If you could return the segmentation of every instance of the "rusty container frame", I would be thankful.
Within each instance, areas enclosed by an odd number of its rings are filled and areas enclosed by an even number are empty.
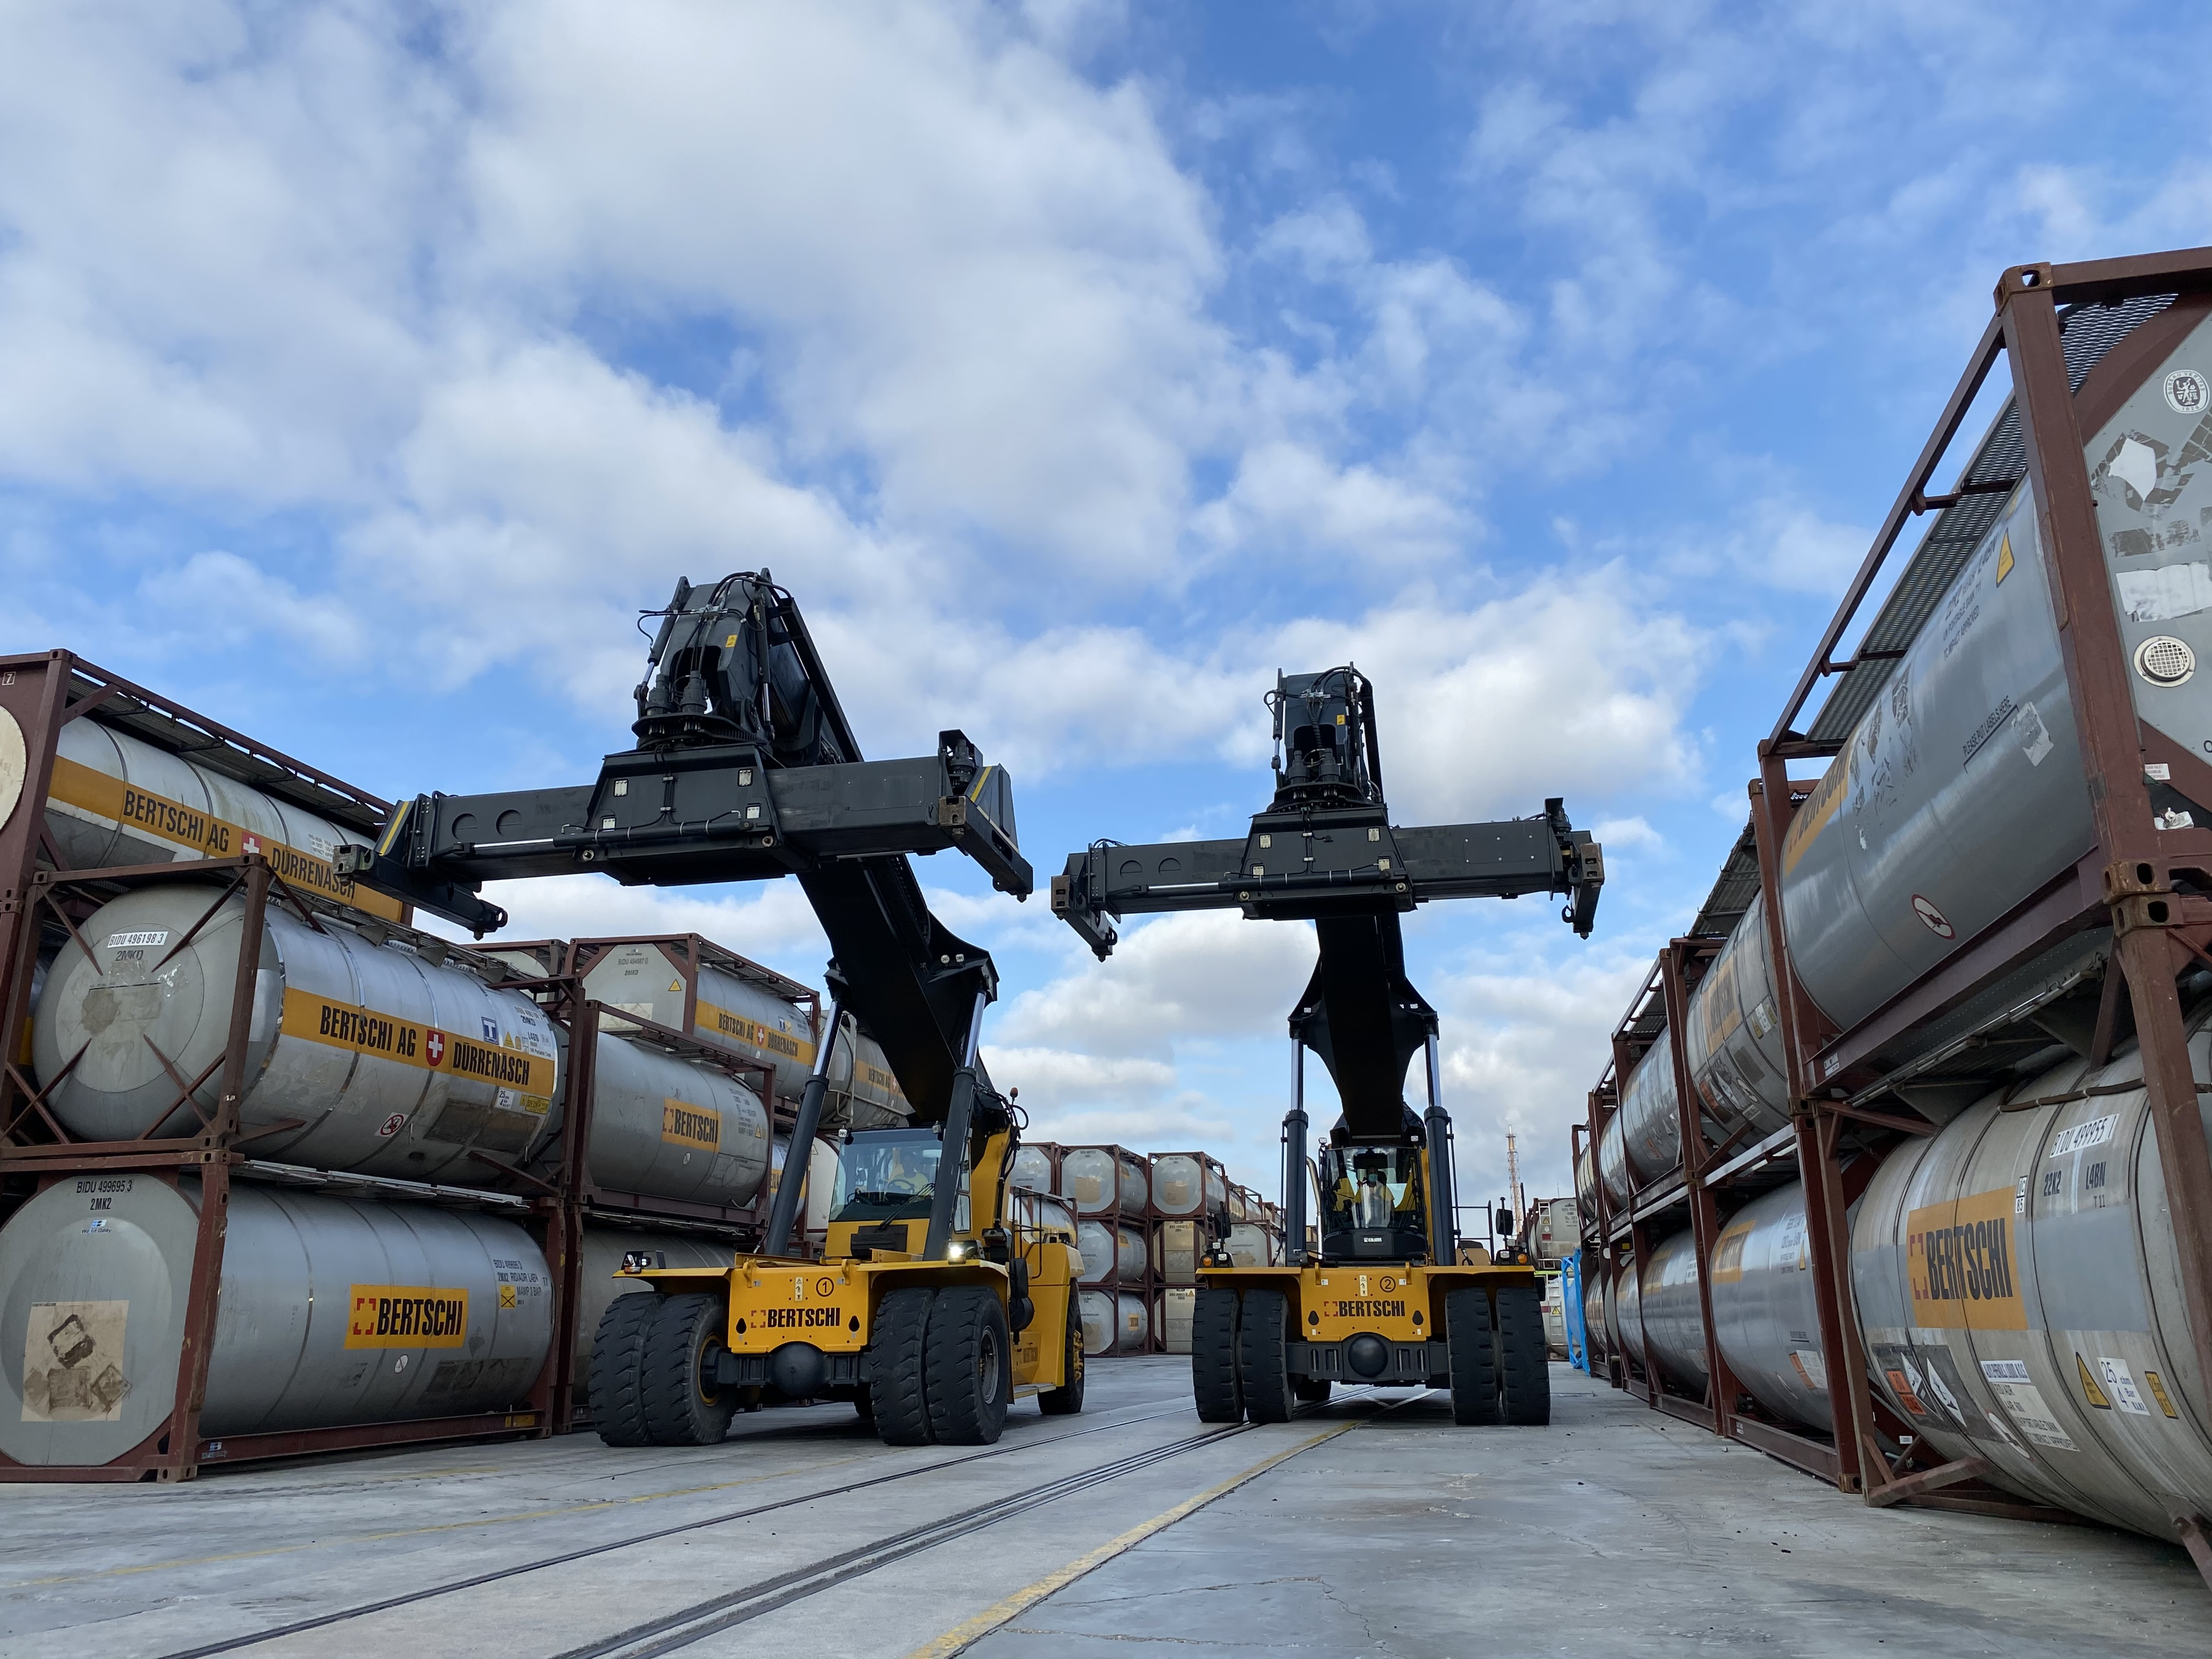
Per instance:
[[[525,1397],[507,1411],[207,1438],[198,1427],[217,1316],[229,1193],[238,1179],[252,1179],[251,1141],[276,1129],[242,1132],[239,1119],[261,929],[243,932],[231,1026],[222,1054],[194,1079],[171,1072],[177,1095],[136,1139],[92,1142],[72,1136],[48,1110],[18,1055],[42,930],[49,921],[84,945],[77,924],[113,893],[166,880],[221,881],[223,888],[185,940],[234,896],[242,896],[250,914],[283,903],[313,927],[346,907],[295,891],[260,854],[90,870],[69,868],[45,826],[58,733],[69,721],[101,711],[123,730],[186,758],[221,755],[224,774],[369,835],[389,804],[65,651],[0,657],[0,707],[21,731],[27,757],[21,793],[0,822],[0,1027],[9,1036],[0,1070],[0,1223],[27,1198],[70,1179],[126,1171],[147,1174],[170,1185],[197,1177],[202,1194],[171,1412],[137,1446],[99,1466],[29,1465],[0,1455],[0,1481],[173,1481],[193,1478],[204,1465],[408,1444],[536,1437],[550,1431],[556,1346]],[[326,1185],[396,1193],[514,1215],[537,1233],[555,1279],[554,1333],[558,1342],[565,1311],[558,1296],[564,1231],[552,1198],[412,1184],[330,1173]],[[213,1079],[217,1102],[189,1134],[156,1138],[153,1130]],[[387,931],[412,931],[375,917]]]
[[[2160,763],[2185,793],[2212,801],[2212,767],[2137,720],[2082,443],[2212,308],[2212,247],[2105,260],[2014,265],[1995,284],[1993,314],[1818,644],[1758,750],[1759,775],[1749,783],[1753,835],[1775,977],[1793,1119],[1784,1150],[1803,1176],[1811,1257],[1838,1428],[1827,1463],[1723,1410],[1711,1426],[1809,1468],[1877,1507],[1901,1503],[2047,1522],[2081,1520],[1987,1486],[1979,1459],[1924,1466],[1919,1443],[1872,1390],[1850,1283],[1847,1207],[1854,1196],[1849,1147],[1936,1133],[1932,1120],[1851,1104],[1856,1091],[1880,1083],[1875,1056],[1959,1006],[2038,951],[2086,929],[2111,927],[2114,938],[2091,1045],[2093,1063],[2111,1053],[2124,996],[2132,1016],[2176,1243],[2190,1340],[2201,1372],[2212,1376],[2212,1165],[2176,987],[2181,973],[2212,961],[2212,828],[2156,829],[2144,767]],[[2039,517],[2065,676],[2092,808],[2094,843],[2087,854],[1850,1029],[1836,1029],[1814,1007],[1795,972],[1781,919],[1779,854],[1793,819],[1816,781],[1790,776],[1791,763],[1832,760],[1847,739],[1807,736],[1800,719],[1823,680],[1887,665],[1903,651],[1870,646],[1866,625],[1851,655],[1838,655],[1909,522],[1975,495],[2011,489],[2025,480]],[[2025,465],[2020,478],[1960,481],[1949,493],[1930,493],[1930,483],[2001,357],[2008,368]],[[2060,307],[2170,296],[2172,303],[2111,345],[2075,386],[2062,339]],[[2212,1583],[2212,1517],[2176,1510],[2173,1534]],[[1675,940],[1660,965],[1681,1008],[1694,981],[1687,941]],[[1740,1158],[1707,1166],[1688,1186],[1692,1193],[1722,1185]],[[1592,1236],[1600,1246],[1618,1242],[1623,1223],[1607,1212]],[[1593,1143],[1602,1121],[1595,1091],[1587,1126]],[[1710,1228],[1694,1217],[1704,1270]]]

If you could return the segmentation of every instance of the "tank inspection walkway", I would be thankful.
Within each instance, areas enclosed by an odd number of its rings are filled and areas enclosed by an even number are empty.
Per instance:
[[[1454,1429],[1437,1395],[1357,1395],[1272,1428],[1209,1430],[1188,1409],[1186,1361],[1165,1356],[1096,1365],[1085,1416],[1048,1419],[1019,1408],[997,1447],[885,1449],[842,1406],[757,1413],[712,1449],[611,1450],[590,1436],[241,1469],[176,1487],[0,1487],[0,1656],[459,1656],[548,1659],[762,1654],[833,1656],[1313,1653],[1384,1656],[1617,1654],[1910,1655],[2212,1655],[2203,1584],[2180,1551],[2130,1535],[1926,1511],[1867,1510],[1746,1448],[1714,1439],[1559,1367],[1550,1429]]]

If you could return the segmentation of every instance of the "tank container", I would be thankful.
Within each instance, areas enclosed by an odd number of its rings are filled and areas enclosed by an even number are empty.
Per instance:
[[[805,1176],[804,1202],[798,1227],[805,1232],[822,1232],[827,1228],[838,1167],[837,1150],[833,1145],[818,1139],[814,1141]],[[789,1149],[789,1135],[779,1133],[772,1134],[769,1152],[769,1182],[762,1194],[763,1200],[771,1198],[782,1175]],[[965,1194],[961,1199],[961,1215],[955,1218],[964,1224]]]
[[[405,909],[398,901],[336,874],[331,862],[337,846],[365,839],[324,818],[90,719],[76,719],[59,728],[45,825],[69,866],[82,871],[260,853],[277,876],[292,885],[389,921],[401,920]]]
[[[1074,1202],[1079,1214],[1091,1215],[1113,1211],[1117,1205],[1122,1212],[1134,1215],[1143,1212],[1149,1198],[1149,1176],[1143,1160],[1117,1147],[1087,1146],[1066,1148],[1061,1157],[1060,1194]]]
[[[1680,1127],[1673,1061],[1664,1034],[1634,1069],[1620,1094],[1620,1108],[1615,1120],[1620,1126],[1627,1162],[1638,1187],[1647,1186],[1679,1168],[1681,1163]]]
[[[1601,1260],[1587,1258],[1583,1279],[1586,1338],[1593,1355],[1600,1358],[1609,1358],[1614,1350],[1609,1305],[1613,1268]]]
[[[649,1197],[732,1207],[745,1207],[760,1197],[769,1165],[769,1127],[766,1111],[755,1092],[726,1073],[604,1031],[599,1033],[592,1081],[593,1108],[587,1164],[593,1182],[605,1187]]]
[[[1226,1207],[1228,1186],[1225,1177],[1195,1154],[1171,1153],[1157,1156],[1152,1161],[1150,1184],[1152,1206],[1159,1214],[1178,1218],[1195,1217]]]
[[[1009,1184],[1017,1188],[1047,1194],[1054,1192],[1056,1184],[1053,1155],[1050,1150],[1042,1146],[1026,1145],[1018,1147]]]
[[[1197,1291],[1195,1288],[1170,1287],[1162,1293],[1160,1322],[1164,1350],[1170,1354],[1187,1354],[1191,1352],[1193,1324]]]
[[[1823,1352],[1802,1186],[1794,1183],[1754,1200],[1731,1216],[1715,1242],[1712,1301],[1717,1344],[1739,1383],[1766,1409],[1778,1416],[1826,1431],[1833,1430],[1826,1359]]]
[[[1140,1283],[1146,1274],[1149,1253],[1144,1228],[1128,1224],[1115,1224],[1086,1219],[1079,1222],[1078,1247],[1085,1264],[1083,1284]]]
[[[1595,1188],[1595,1180],[1590,1149],[1586,1145],[1577,1156],[1575,1163],[1575,1178],[1577,1196],[1585,1212],[1593,1216],[1596,1213]]]
[[[550,1130],[559,1077],[555,1029],[527,996],[491,990],[471,970],[437,965],[398,944],[378,945],[334,921],[312,927],[285,908],[269,908],[254,988],[240,1117],[260,1158],[422,1181],[480,1183],[488,1173],[471,1152],[526,1161]],[[210,1113],[216,1104],[246,907],[235,895],[193,933],[220,890],[164,884],[133,890],[104,906],[79,930],[92,955],[72,940],[57,958],[33,1026],[33,1062],[56,1115],[76,1134],[98,1139],[129,1139],[147,1133],[178,1090],[171,1077],[203,1078],[194,1098]],[[193,1133],[200,1119],[182,1105],[160,1121],[158,1133]]]
[[[709,963],[696,967],[697,998],[690,1033],[699,1040],[775,1067],[776,1095],[794,1100],[801,1094],[813,1066],[817,1048],[808,1012],[798,1006]],[[669,1029],[683,1031],[685,994],[684,974],[656,945],[639,942],[609,948],[591,964],[582,979],[585,997]],[[603,1015],[603,1022],[619,1030],[611,1015]]]
[[[1159,1224],[1156,1232],[1157,1255],[1153,1268],[1171,1285],[1194,1285],[1201,1244],[1201,1223],[1170,1220]]]
[[[1694,1391],[1703,1389],[1707,1377],[1702,1311],[1698,1294],[1697,1262],[1691,1234],[1686,1231],[1664,1241],[1651,1251],[1640,1276],[1632,1270],[1623,1270],[1619,1314],[1621,1345],[1627,1354],[1649,1369],[1654,1369],[1680,1387]],[[1647,1358],[1646,1337],[1651,1352]]]
[[[1877,1389],[1945,1457],[1983,1456],[2012,1491],[2133,1529],[2171,1539],[2173,1511],[2212,1510],[2212,1439],[2182,1299],[2173,1228],[2144,1091],[2139,1054],[2130,1049],[2095,1071],[2077,1058],[1965,1110],[1937,1134],[1898,1149],[1875,1174],[1853,1223],[1851,1273],[1859,1318]],[[2202,1094],[2212,1079],[2203,1010],[2191,1018],[2189,1051]],[[2111,1088],[2120,1091],[2036,1106],[2040,1098]]]
[[[1142,1353],[1150,1350],[1151,1321],[1146,1297],[1138,1292],[1086,1289],[1078,1292],[1086,1355]]]
[[[702,1237],[673,1233],[635,1231],[588,1226],[582,1230],[573,1371],[574,1397],[580,1403],[588,1400],[590,1359],[594,1337],[605,1310],[618,1296],[653,1292],[650,1284],[634,1278],[617,1276],[624,1255],[634,1251],[653,1251],[661,1259],[655,1265],[671,1267],[725,1268],[732,1264],[733,1247]]]
[[[1786,1126],[1789,1117],[1786,1057],[1783,1050],[1770,942],[1763,897],[1756,895],[1717,957],[1691,994],[1684,1024],[1686,1061],[1704,1106],[1730,1132],[1747,1119],[1757,1133],[1768,1133]]]
[[[514,1222],[436,1206],[361,1202],[240,1183],[233,1187],[200,1431],[209,1437],[500,1411],[527,1399],[554,1340],[550,1275],[538,1246]],[[143,1174],[66,1178],[25,1204],[0,1231],[0,1451],[27,1464],[103,1464],[153,1434],[173,1405],[198,1219],[197,1181],[175,1187]]]
[[[1540,1261],[1559,1261],[1579,1248],[1580,1217],[1576,1200],[1559,1199],[1543,1201],[1537,1208],[1537,1222],[1534,1232],[1535,1254]]]
[[[1627,1205],[1632,1196],[1622,1136],[1622,1114],[1616,1110],[1601,1127],[1597,1146],[1597,1161],[1605,1190],[1616,1210]]]
[[[857,1130],[896,1127],[910,1120],[912,1109],[882,1048],[875,1040],[859,1032],[849,1015],[842,1021],[839,1040],[830,1056],[824,1120],[844,1123]]]
[[[1232,1225],[1229,1240],[1229,1253],[1234,1265],[1241,1267],[1275,1266],[1277,1254],[1273,1236],[1263,1226],[1250,1223],[1238,1223]]]
[[[1790,826],[1781,850],[1781,897],[1793,963],[1808,995],[1832,1022],[1850,1028],[2087,852],[2094,838],[2089,805],[2033,500],[2017,489]],[[2109,475],[2100,484],[2103,506],[2116,504]],[[2143,574],[2158,587],[2153,554]]]

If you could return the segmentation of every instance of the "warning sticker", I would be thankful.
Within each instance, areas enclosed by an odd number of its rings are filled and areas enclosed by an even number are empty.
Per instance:
[[[2079,1449],[2051,1413],[2032,1379],[2025,1360],[1985,1360],[1980,1364],[1984,1377],[2019,1431],[2038,1445],[2071,1451]]]
[[[2112,1403],[2082,1357],[2075,1354],[2078,1378],[2086,1402],[2093,1408],[2109,1411],[2113,1408]]]
[[[121,1403],[131,1386],[122,1368],[128,1300],[35,1303],[31,1305],[24,1355],[21,1421],[84,1422],[119,1420]]]
[[[2098,1364],[2107,1389],[2119,1410],[2129,1414],[2148,1416],[2153,1414],[2136,1386],[2132,1373],[2124,1359],[2109,1357],[2100,1357]]]
[[[2014,1273],[2012,1228],[2015,1192],[2009,1185],[1947,1203],[1918,1208],[1909,1214],[1907,1262],[1915,1326],[1929,1328],[2025,1329],[2028,1322]]]
[[[2144,1376],[2145,1382],[2166,1417],[2172,1419],[2179,1419],[2179,1414],[2156,1370],[2146,1370]]]
[[[465,1289],[356,1285],[350,1287],[350,1318],[343,1346],[348,1348],[458,1348],[466,1340],[469,1294]]]
[[[1789,1358],[1793,1367],[1808,1387],[1818,1392],[1826,1393],[1828,1387],[1822,1355],[1817,1349],[1808,1349],[1790,1351]]]

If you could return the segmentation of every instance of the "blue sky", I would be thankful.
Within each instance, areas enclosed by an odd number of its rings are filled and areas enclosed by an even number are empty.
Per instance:
[[[2212,241],[2203,22],[2183,8],[1908,4],[1024,4],[237,5],[9,7],[0,105],[0,649],[64,645],[386,794],[582,781],[621,743],[641,649],[630,619],[673,584],[768,564],[805,605],[871,754],[916,750],[955,724],[1016,773],[1023,843],[1042,877],[1090,839],[1233,833],[1267,792],[1263,693],[1275,672],[1357,660],[1377,684],[1394,807],[1401,822],[1526,814],[1556,793],[1610,851],[1598,936],[1578,944],[1540,901],[1425,909],[1408,927],[1416,981],[1439,1008],[1466,1187],[1498,1192],[1510,1127],[1533,1189],[1564,1190],[1565,1128],[1603,1061],[1602,1040],[1659,942],[1688,920],[1740,823],[1752,751],[1982,325],[2002,267]],[[921,866],[949,920],[994,948],[1009,992],[989,1026],[994,1066],[1055,1138],[1212,1148],[1267,1188],[1289,1069],[1282,1019],[1311,962],[1303,930],[1212,916],[1142,924],[1101,969],[1037,900],[1018,908],[945,857]],[[825,951],[793,888],[638,894],[583,878],[501,893],[524,933],[699,930],[812,978]]]

